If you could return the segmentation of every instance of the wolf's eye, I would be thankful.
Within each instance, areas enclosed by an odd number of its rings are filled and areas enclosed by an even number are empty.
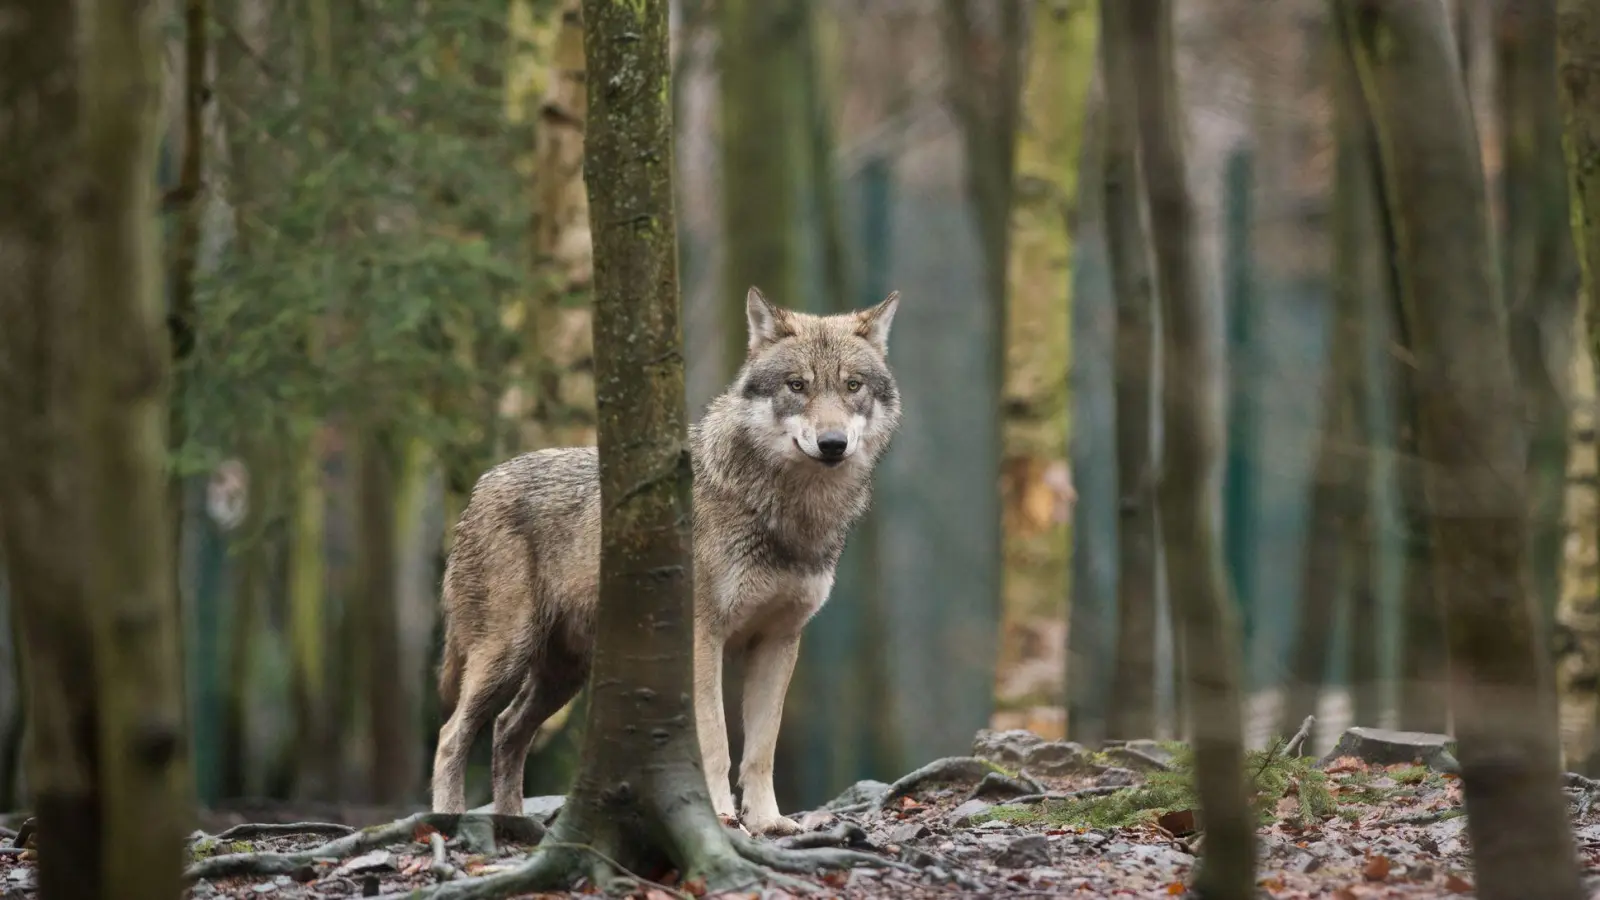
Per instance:
[[[796,393],[803,392],[805,388],[805,382],[801,379],[792,379],[787,382],[789,388]]]
[[[861,381],[856,379],[849,379],[846,383],[846,387],[849,392],[857,392],[861,389],[863,385]]]

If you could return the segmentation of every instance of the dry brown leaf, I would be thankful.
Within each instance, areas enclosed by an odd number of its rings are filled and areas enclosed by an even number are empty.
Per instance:
[[[1187,889],[1185,884],[1180,881],[1168,883],[1164,891],[1171,896],[1176,896],[1184,894]]]
[[[1464,894],[1472,892],[1473,886],[1469,881],[1451,872],[1445,879],[1445,885],[1446,889],[1453,893]]]
[[[1182,836],[1190,834],[1196,830],[1194,812],[1190,810],[1178,810],[1163,814],[1157,818],[1157,824],[1175,836]]]
[[[1337,774],[1351,772],[1364,772],[1368,769],[1367,765],[1358,758],[1349,756],[1341,756],[1332,761],[1324,771],[1328,774]]]
[[[1368,881],[1380,882],[1386,880],[1392,868],[1392,863],[1385,855],[1369,855],[1362,871],[1363,877]]]

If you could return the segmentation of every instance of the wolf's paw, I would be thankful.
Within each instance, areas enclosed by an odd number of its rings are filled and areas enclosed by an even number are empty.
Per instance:
[[[747,812],[742,817],[741,821],[746,830],[753,835],[774,837],[800,834],[804,830],[796,821],[776,813],[766,814]]]

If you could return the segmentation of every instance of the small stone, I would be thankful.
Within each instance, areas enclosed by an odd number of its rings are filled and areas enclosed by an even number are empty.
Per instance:
[[[926,871],[927,877],[935,882],[942,883],[952,880],[949,872],[940,866],[935,865],[927,867]]]
[[[252,888],[253,893],[263,894],[276,892],[279,886],[270,882],[254,884]]]
[[[1145,756],[1158,761],[1165,765],[1169,766],[1176,760],[1173,752],[1159,742],[1147,739],[1130,740],[1124,745],[1126,749],[1137,752]]]
[[[1383,766],[1399,764],[1423,765],[1437,772],[1459,774],[1460,767],[1448,748],[1453,739],[1443,734],[1360,727],[1351,727],[1343,733],[1333,749],[1316,764],[1323,768],[1340,757],[1354,757],[1369,765]]]
[[[1103,769],[1089,761],[1082,745],[1067,741],[1051,741],[1038,743],[1027,751],[1024,762],[1030,771],[1047,776],[1061,776],[1099,773]]]
[[[840,808],[862,804],[877,804],[890,789],[890,785],[879,780],[860,780],[848,788],[835,798],[822,806],[821,810],[836,810]]]
[[[376,850],[347,860],[335,870],[334,875],[343,876],[381,871],[394,871],[395,867],[392,861],[392,854],[385,850]]]
[[[1048,865],[1050,861],[1048,843],[1045,836],[1034,834],[1017,838],[995,858],[995,864],[1003,868],[1029,868]]]
[[[1106,767],[1096,779],[1096,785],[1103,787],[1122,787],[1134,784],[1138,779],[1136,774],[1131,769],[1120,767]]]
[[[190,897],[196,897],[211,896],[217,893],[217,888],[208,881],[202,880],[195,884],[190,893]]]
[[[926,836],[931,832],[926,825],[919,823],[903,823],[891,829],[888,835],[889,842],[897,844],[906,844]]]
[[[971,819],[979,814],[989,810],[993,804],[981,799],[970,799],[961,804],[949,813],[947,817],[948,823],[954,827],[964,827],[971,824]]]
[[[990,819],[978,824],[974,826],[975,830],[986,831],[996,831],[1009,830],[1012,826],[1008,823],[999,819]]]

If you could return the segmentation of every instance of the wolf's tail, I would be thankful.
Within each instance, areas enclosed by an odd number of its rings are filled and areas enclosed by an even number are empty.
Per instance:
[[[458,703],[461,683],[463,659],[447,625],[445,632],[438,676],[438,686],[442,719],[447,721],[453,714]]]

